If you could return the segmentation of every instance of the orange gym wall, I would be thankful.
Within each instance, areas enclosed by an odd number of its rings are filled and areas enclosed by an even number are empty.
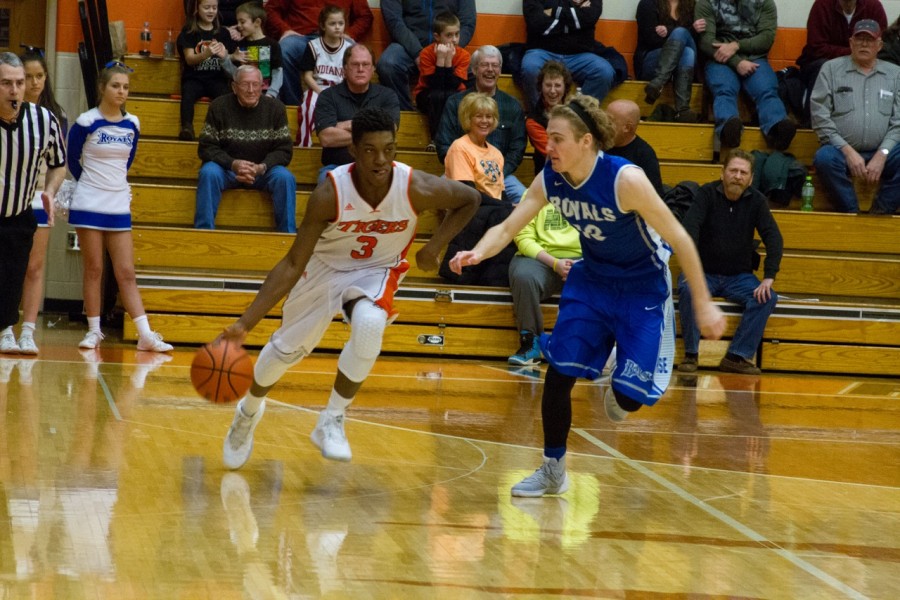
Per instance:
[[[136,6],[135,0],[107,0],[109,19],[113,21],[120,20],[125,22],[128,47],[132,53],[139,49],[139,34],[144,22],[149,20],[153,34],[151,48],[154,54],[161,54],[167,31],[171,27],[176,35],[184,23],[182,0],[146,0]],[[498,45],[510,42],[520,42],[525,40],[525,26],[520,16],[481,13],[478,18],[477,28],[470,47],[488,44]],[[78,42],[82,40],[82,36],[76,0],[58,0],[57,50],[61,52],[76,52]],[[636,25],[635,21],[613,20],[601,20],[597,28],[597,38],[619,50],[626,58],[631,69],[631,55],[636,45]],[[794,64],[806,42],[806,30],[801,28],[779,28],[769,59],[775,70]],[[372,30],[363,42],[369,43],[377,55],[390,42],[378,9],[373,9],[375,18]]]

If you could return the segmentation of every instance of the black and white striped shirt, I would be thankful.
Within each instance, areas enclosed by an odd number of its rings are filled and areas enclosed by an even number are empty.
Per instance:
[[[0,120],[0,218],[13,217],[25,212],[30,205],[37,186],[42,160],[51,169],[65,165],[65,144],[61,126],[55,116],[47,109],[24,101],[16,122],[10,123]]]

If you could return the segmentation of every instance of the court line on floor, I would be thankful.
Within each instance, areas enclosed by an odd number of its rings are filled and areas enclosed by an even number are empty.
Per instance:
[[[122,417],[118,410],[114,399],[102,373],[98,371],[97,377],[111,410],[114,416],[117,421],[122,421]]]
[[[786,549],[781,548],[774,542],[742,523],[698,498],[677,484],[649,469],[582,429],[573,427],[572,431],[612,456],[621,460],[628,466],[714,518],[734,529],[746,537],[759,543],[817,579],[849,597],[861,600],[868,599],[865,595]]]

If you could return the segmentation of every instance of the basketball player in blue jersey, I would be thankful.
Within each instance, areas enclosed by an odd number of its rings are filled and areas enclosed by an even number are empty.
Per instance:
[[[566,492],[569,484],[565,465],[566,443],[571,423],[571,391],[578,376],[593,380],[599,377],[613,345],[617,343],[617,362],[604,398],[606,414],[617,423],[642,406],[655,404],[668,387],[673,365],[675,323],[668,260],[673,248],[692,289],[700,290],[693,308],[703,336],[715,339],[721,336],[725,326],[724,316],[710,298],[698,254],[691,239],[664,204],[641,169],[622,158],[605,154],[615,135],[611,121],[593,97],[578,95],[567,104],[553,108],[548,125],[547,165],[531,185],[525,198],[504,222],[490,229],[471,251],[458,252],[449,265],[457,273],[496,254],[550,201],[579,232],[584,257],[571,268],[560,300],[558,318],[552,334],[541,336],[541,349],[549,364],[542,399],[544,461],[540,469],[511,488],[512,496],[533,497]]]
[[[480,193],[464,184],[417,171],[394,161],[396,149],[394,121],[386,110],[362,109],[353,118],[350,151],[356,162],[336,168],[312,193],[292,248],[268,275],[255,299],[240,318],[219,336],[242,343],[248,333],[285,295],[282,323],[260,353],[254,368],[254,380],[248,394],[239,402],[223,446],[224,466],[239,469],[251,455],[254,429],[262,418],[267,393],[288,369],[314,350],[338,311],[351,323],[351,334],[338,359],[338,373],[327,405],[310,437],[326,459],[349,461],[352,453],[344,431],[344,414],[379,356],[384,329],[395,316],[393,296],[409,266],[406,255],[414,239],[418,214],[426,210],[444,210],[448,213],[430,239],[415,255],[419,269],[437,271],[439,253],[473,216],[480,202]]]

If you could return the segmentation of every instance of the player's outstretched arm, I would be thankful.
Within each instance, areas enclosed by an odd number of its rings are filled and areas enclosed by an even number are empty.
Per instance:
[[[316,244],[325,228],[336,218],[335,191],[330,177],[325,183],[317,187],[310,196],[304,217],[299,227],[293,244],[289,251],[271,270],[251,304],[237,321],[224,330],[222,337],[242,343],[248,334],[258,323],[294,286],[302,275],[315,249]]]
[[[458,252],[450,261],[450,267],[453,272],[460,274],[463,267],[478,264],[482,261],[495,255],[508,245],[512,240],[538,213],[547,201],[544,192],[540,175],[533,181],[526,194],[510,215],[502,222],[488,230],[472,250]]]
[[[725,320],[721,310],[712,302],[699,256],[691,238],[658,195],[644,173],[638,169],[630,168],[622,171],[618,178],[617,193],[622,209],[626,211],[635,211],[669,243],[678,256],[680,265],[691,288],[696,321],[703,336],[709,339],[719,339],[724,332]]]
[[[414,169],[410,186],[410,198],[414,207],[418,213],[427,210],[446,210],[447,214],[428,242],[419,251],[416,256],[417,267],[427,271],[437,270],[439,266],[439,256],[442,249],[457,235],[476,213],[481,201],[481,195],[475,189],[453,180],[438,177]]]

